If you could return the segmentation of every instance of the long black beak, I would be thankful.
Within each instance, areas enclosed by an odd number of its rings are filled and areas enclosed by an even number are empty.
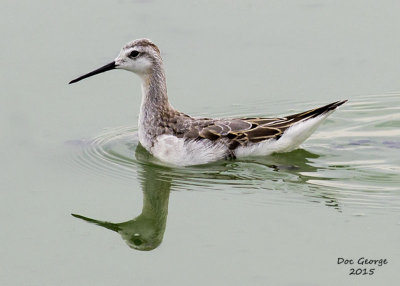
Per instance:
[[[102,67],[91,72],[81,76],[69,82],[69,84],[70,84],[74,83],[91,76],[101,73],[111,70],[115,69],[116,67],[115,61],[112,62]]]

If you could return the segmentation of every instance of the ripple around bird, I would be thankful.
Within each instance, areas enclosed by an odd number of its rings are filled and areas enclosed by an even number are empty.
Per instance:
[[[400,125],[399,94],[387,94],[360,97],[348,103],[329,118],[305,144],[302,148],[289,153],[230,161],[222,161],[201,166],[179,167],[167,166],[150,155],[138,142],[137,129],[129,126],[110,129],[91,139],[68,141],[68,145],[73,146],[72,159],[74,166],[78,166],[79,170],[128,181],[137,180],[144,180],[143,172],[144,166],[156,169],[161,177],[172,181],[172,190],[221,191],[236,194],[264,193],[268,197],[261,203],[270,204],[281,204],[318,202],[342,210],[346,208],[353,208],[376,212],[391,210],[396,212],[400,211],[400,169],[399,165],[400,151],[399,129]]]

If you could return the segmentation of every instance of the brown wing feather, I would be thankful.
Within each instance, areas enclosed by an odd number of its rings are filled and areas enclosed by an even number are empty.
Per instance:
[[[244,146],[250,143],[255,143],[270,139],[279,139],[282,134],[290,127],[296,123],[316,117],[334,109],[346,102],[347,101],[338,101],[325,106],[299,113],[280,118],[240,118],[220,120],[213,120],[207,119],[202,123],[198,121],[195,126],[194,124],[184,136],[188,138],[199,139],[208,139],[213,141],[225,139],[231,151],[240,145]]]

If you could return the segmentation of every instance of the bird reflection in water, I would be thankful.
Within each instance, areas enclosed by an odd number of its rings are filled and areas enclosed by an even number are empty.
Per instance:
[[[244,180],[241,176],[235,177],[233,170],[244,168],[249,163],[257,165],[266,167],[273,172],[259,172],[256,176],[246,179],[252,181],[270,181],[275,177],[274,173],[278,172],[281,174],[293,174],[297,176],[296,182],[284,182],[293,186],[293,190],[298,186],[303,186],[308,180],[314,178],[303,174],[305,172],[309,174],[317,173],[318,169],[311,164],[310,159],[317,158],[320,156],[301,149],[285,154],[279,154],[261,158],[229,162],[229,161],[195,167],[195,170],[177,170],[162,166],[157,165],[150,163],[152,156],[139,145],[136,149],[135,156],[139,163],[138,168],[143,194],[143,206],[141,214],[131,220],[119,223],[115,223],[97,220],[76,214],[71,214],[75,217],[111,230],[119,233],[128,245],[132,249],[147,251],[155,249],[161,244],[166,228],[168,209],[168,205],[171,186],[173,180],[189,182],[194,179],[199,179],[215,181],[222,180]],[[310,190],[307,192],[303,193],[304,197],[316,203],[324,202],[326,206],[332,207],[340,211],[340,207],[337,200],[333,194],[321,193],[315,193]]]
[[[129,247],[138,250],[148,251],[157,248],[162,242],[166,226],[169,196],[171,187],[171,178],[167,176],[163,176],[162,172],[166,167],[142,164],[141,174],[142,182],[141,182],[143,194],[143,206],[141,214],[131,220],[119,223],[115,223],[93,219],[76,214],[72,214],[73,216],[106,228],[114,231],[120,234]],[[136,152],[136,157],[141,156],[141,152]]]

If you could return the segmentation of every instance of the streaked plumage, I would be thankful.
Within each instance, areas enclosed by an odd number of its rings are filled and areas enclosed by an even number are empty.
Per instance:
[[[323,120],[339,106],[346,102],[346,100],[332,103],[322,107],[279,118],[238,118],[226,119],[194,118],[176,110],[171,106],[168,100],[164,69],[159,49],[150,41],[146,39],[138,39],[124,46],[115,61],[101,68],[70,82],[75,82],[92,75],[112,69],[124,69],[137,73],[142,79],[142,102],[139,117],[139,140],[144,147],[156,157],[165,162],[177,165],[190,165],[203,164],[222,159],[256,155],[266,155],[276,152],[287,152],[296,148],[311,135]]]

